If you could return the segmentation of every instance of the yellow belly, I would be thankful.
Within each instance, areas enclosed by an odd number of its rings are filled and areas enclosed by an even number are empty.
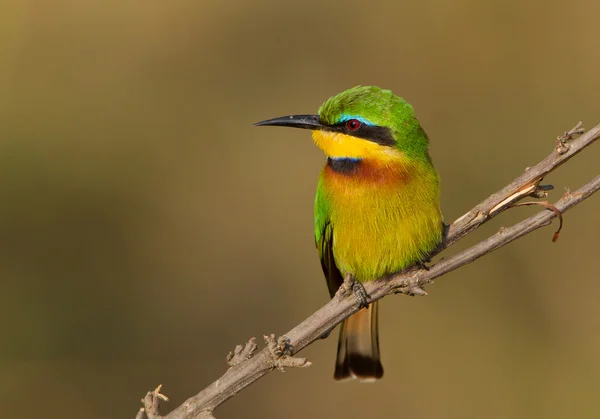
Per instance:
[[[360,281],[372,280],[387,274],[399,271],[425,258],[437,245],[441,239],[442,229],[442,218],[439,206],[439,182],[435,171],[423,171],[413,167],[410,173],[396,173],[392,176],[371,176],[343,176],[325,168],[322,176],[323,188],[329,202],[329,216],[333,231],[333,251],[336,264],[343,274],[351,273]]]

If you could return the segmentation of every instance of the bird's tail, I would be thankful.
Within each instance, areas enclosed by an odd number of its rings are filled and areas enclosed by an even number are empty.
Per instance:
[[[378,333],[378,307],[377,302],[373,302],[367,308],[363,308],[344,321],[341,325],[334,379],[339,380],[354,378],[364,381],[373,381],[383,377],[383,369],[380,360]]]

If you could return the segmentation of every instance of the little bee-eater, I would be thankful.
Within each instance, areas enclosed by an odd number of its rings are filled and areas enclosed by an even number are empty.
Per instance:
[[[319,179],[315,203],[315,233],[316,243],[331,298],[346,279],[360,283],[377,279],[426,259],[442,238],[443,225],[439,202],[439,179],[428,152],[428,137],[416,118],[412,106],[390,91],[371,86],[357,86],[330,98],[320,108],[317,115],[294,115],[272,119],[255,124],[311,129],[314,143],[326,153],[327,160]],[[373,302],[344,321],[341,326],[334,378],[338,380],[349,378],[373,380],[383,377],[379,351],[377,302]]]

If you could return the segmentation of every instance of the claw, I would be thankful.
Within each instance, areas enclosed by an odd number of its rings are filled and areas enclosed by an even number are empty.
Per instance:
[[[362,308],[368,307],[369,303],[369,296],[361,282],[356,281],[352,280],[354,281],[352,285],[352,290],[359,304],[359,307]]]
[[[368,307],[370,298],[364,287],[360,282],[356,280],[352,274],[347,274],[342,284],[339,288],[338,292],[343,296],[347,296],[353,293],[358,302],[360,308]]]
[[[419,267],[419,268],[424,270],[429,272],[430,268],[427,264],[429,261],[420,261],[415,264]]]

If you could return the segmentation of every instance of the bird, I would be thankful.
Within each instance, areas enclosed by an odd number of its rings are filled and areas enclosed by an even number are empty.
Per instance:
[[[319,176],[314,206],[315,241],[331,299],[342,285],[350,283],[363,307],[341,323],[334,375],[335,380],[357,379],[366,382],[378,380],[383,376],[378,335],[378,301],[369,303],[362,284],[378,279],[428,260],[430,253],[441,243],[444,224],[440,207],[440,180],[429,153],[429,139],[416,117],[413,107],[403,99],[388,90],[373,86],[356,86],[331,97],[323,103],[315,115],[291,115],[258,122],[254,126],[272,126],[291,127],[311,130],[314,143],[326,154],[326,162]]]

